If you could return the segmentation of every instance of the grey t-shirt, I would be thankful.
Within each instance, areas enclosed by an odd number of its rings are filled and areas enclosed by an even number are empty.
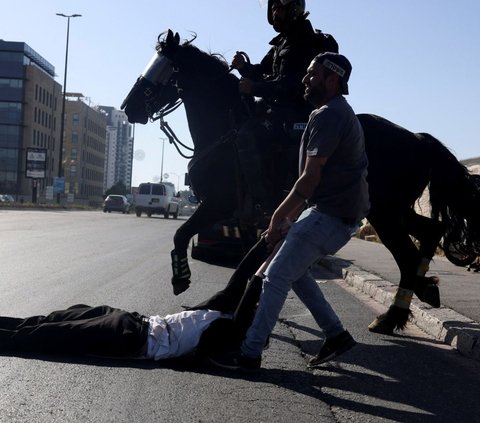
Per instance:
[[[321,108],[313,110],[303,136],[300,151],[300,173],[303,172],[307,156],[323,156],[329,157],[322,171],[320,182],[309,202],[315,204],[317,209],[329,215],[343,218],[359,220],[366,216],[369,210],[368,184],[366,180],[368,162],[365,149],[363,129],[358,119],[350,106],[342,96],[337,96]]]

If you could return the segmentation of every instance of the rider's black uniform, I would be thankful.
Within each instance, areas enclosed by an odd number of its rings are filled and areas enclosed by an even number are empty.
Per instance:
[[[244,77],[253,81],[252,95],[262,98],[260,108],[267,113],[252,119],[240,129],[237,140],[239,157],[246,183],[254,204],[261,204],[266,211],[272,211],[280,199],[271,197],[272,190],[264,183],[270,179],[261,160],[260,156],[275,157],[275,153],[270,150],[274,148],[287,149],[289,144],[293,154],[284,153],[280,161],[286,169],[277,172],[289,173],[292,178],[296,180],[298,163],[296,157],[301,136],[304,126],[298,124],[305,124],[313,107],[303,98],[304,90],[302,80],[311,61],[317,54],[327,51],[338,52],[338,44],[332,36],[313,29],[309,20],[299,16],[290,26],[288,31],[280,33],[270,41],[271,49],[259,64],[246,63],[239,72]],[[290,188],[284,179],[288,176],[284,175],[274,183],[286,184],[282,188]],[[290,163],[284,162],[290,159]]]
[[[338,46],[333,37],[314,29],[308,19],[298,18],[292,24],[287,32],[281,33],[270,41],[271,48],[260,64],[252,64],[246,63],[240,71],[241,76],[253,80],[252,95],[263,98],[267,103],[268,107],[283,111],[287,117],[297,119],[301,122],[307,122],[312,106],[303,99],[304,88],[302,80],[311,61],[317,54],[327,51],[338,52]]]

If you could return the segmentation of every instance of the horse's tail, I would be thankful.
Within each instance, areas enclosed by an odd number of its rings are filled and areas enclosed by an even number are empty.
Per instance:
[[[427,142],[430,159],[431,171],[429,186],[430,200],[433,218],[442,221],[445,226],[445,236],[450,236],[459,241],[468,249],[470,254],[480,255],[480,179],[475,175],[471,175],[466,167],[460,163],[452,153],[438,140],[429,134],[421,133],[416,136]]]

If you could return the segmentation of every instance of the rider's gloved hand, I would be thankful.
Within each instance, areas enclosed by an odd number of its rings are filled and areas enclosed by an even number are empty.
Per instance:
[[[232,60],[231,67],[238,70],[242,69],[245,66],[246,62],[244,55],[239,52],[237,52],[233,58]]]

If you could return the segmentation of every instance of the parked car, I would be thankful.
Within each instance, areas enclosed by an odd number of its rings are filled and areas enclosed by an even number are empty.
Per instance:
[[[12,195],[6,194],[0,194],[0,202],[15,202],[14,197]]]
[[[196,208],[196,206],[192,205],[185,205],[180,208],[180,216],[190,216],[195,212]]]
[[[114,211],[122,212],[124,214],[130,212],[130,204],[125,195],[108,195],[104,201],[103,206],[103,213]]]
[[[134,199],[136,216],[139,217],[145,212],[149,218],[154,214],[162,214],[166,220],[171,214],[174,219],[178,219],[180,203],[178,196],[175,192],[173,185],[169,183],[140,183],[137,194],[135,194]]]

